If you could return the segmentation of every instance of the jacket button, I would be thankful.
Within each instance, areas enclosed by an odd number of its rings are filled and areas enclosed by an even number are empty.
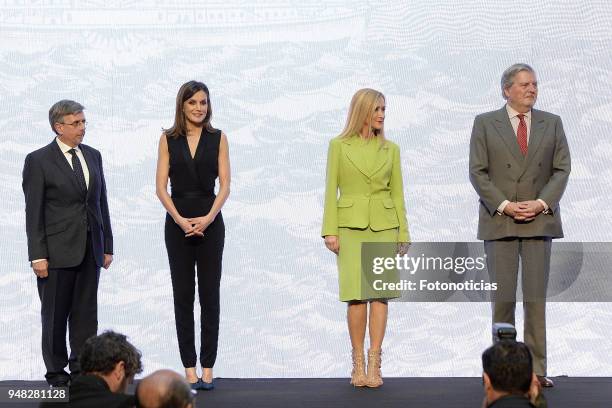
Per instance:
[[[371,182],[370,178],[369,180],[368,178],[366,181],[367,184],[370,184]]]
[[[508,162],[506,166],[508,167],[506,168],[511,168],[511,164],[509,163]]]

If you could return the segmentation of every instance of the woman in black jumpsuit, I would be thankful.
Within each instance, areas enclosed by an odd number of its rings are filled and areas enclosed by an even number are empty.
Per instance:
[[[192,384],[192,388],[208,390],[214,388],[212,368],[216,359],[219,322],[219,292],[225,231],[222,216],[220,211],[229,194],[230,176],[228,145],[226,135],[211,126],[210,120],[212,115],[208,88],[202,82],[190,81],[181,86],[177,96],[175,120],[174,125],[162,133],[159,144],[159,152],[156,176],[157,195],[167,211],[165,227],[165,239],[171,274],[177,335],[181,359],[184,366],[187,380]],[[194,337],[194,296],[196,271],[198,291],[201,308],[201,334],[200,363],[202,367],[202,377],[198,376],[196,368],[197,357]],[[219,193],[215,195],[215,181],[219,177]],[[171,196],[167,190],[168,179],[171,184]]]

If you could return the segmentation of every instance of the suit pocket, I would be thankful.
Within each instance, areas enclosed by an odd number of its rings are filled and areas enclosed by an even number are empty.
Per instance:
[[[354,201],[352,199],[340,198],[337,203],[338,213],[338,226],[346,226],[350,223],[352,218],[353,212]]]
[[[49,225],[45,227],[45,232],[47,236],[55,235],[56,234],[65,231],[68,227],[70,223],[69,220],[62,220],[64,221],[57,222]]]
[[[391,198],[386,198],[383,200],[383,204],[385,216],[389,222],[394,223],[398,223],[398,218],[397,213],[394,202]]]

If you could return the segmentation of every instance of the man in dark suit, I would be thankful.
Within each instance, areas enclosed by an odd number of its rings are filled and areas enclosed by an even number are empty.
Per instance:
[[[85,340],[97,333],[97,292],[100,267],[108,268],[112,262],[113,242],[101,156],[98,151],[81,143],[85,134],[86,122],[82,104],[68,100],[62,100],[53,105],[49,111],[50,126],[57,136],[50,144],[27,155],[23,172],[23,185],[26,207],[26,228],[28,244],[28,254],[32,269],[37,277],[38,290],[41,302],[42,338],[42,352],[47,372],[45,376],[51,386],[67,386],[71,377],[64,369],[68,363],[72,375],[80,371],[77,357]],[[68,322],[69,328],[70,357],[67,352],[65,336]]]
[[[501,83],[502,95],[508,101],[502,109],[478,115],[475,119],[471,136],[469,164],[471,182],[480,198],[478,238],[484,240],[488,269],[492,279],[499,285],[494,301],[493,321],[514,324],[518,269],[521,260],[524,319],[524,339],[533,354],[534,369],[543,387],[550,387],[554,384],[547,378],[545,302],[548,282],[552,238],[563,237],[559,203],[565,189],[570,172],[570,154],[560,117],[553,114],[533,109],[538,93],[535,71],[527,64],[514,64],[503,73]]]

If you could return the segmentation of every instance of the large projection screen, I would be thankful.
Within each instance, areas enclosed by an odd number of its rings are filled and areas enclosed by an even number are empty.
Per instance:
[[[220,348],[214,375],[224,377],[348,377],[350,370],[350,348],[345,321],[345,305],[338,301],[335,259],[320,239],[326,155],[329,140],[342,131],[351,95],[362,86],[379,89],[387,96],[386,136],[400,145],[409,225],[414,241],[476,241],[477,198],[468,180],[468,146],[474,115],[503,106],[499,83],[501,72],[514,62],[525,62],[537,69],[540,91],[537,108],[561,115],[572,153],[572,173],[562,203],[566,241],[611,241],[612,130],[612,4],[604,1],[527,1],[501,2],[463,1],[294,1],[22,1],[0,0],[0,196],[1,239],[0,254],[1,379],[42,379],[44,369],[40,349],[40,308],[35,277],[28,266],[21,172],[26,154],[52,141],[47,112],[55,101],[67,98],[84,103],[89,124],[84,142],[102,151],[115,239],[115,260],[110,270],[102,272],[99,291],[99,328],[124,332],[143,353],[145,374],[165,366],[181,371],[174,322],[170,276],[163,236],[164,211],[155,194],[154,176],[160,131],[172,125],[175,94],[182,83],[195,78],[210,86],[214,125],[228,135],[232,168],[231,195],[223,211],[227,231],[222,282]],[[384,349],[384,373],[388,376],[480,376],[480,353],[489,344],[490,305],[486,303],[392,303]],[[612,305],[608,303],[549,303],[547,311],[549,375],[612,376],[612,340]],[[522,327],[522,311],[519,305],[517,324]]]

